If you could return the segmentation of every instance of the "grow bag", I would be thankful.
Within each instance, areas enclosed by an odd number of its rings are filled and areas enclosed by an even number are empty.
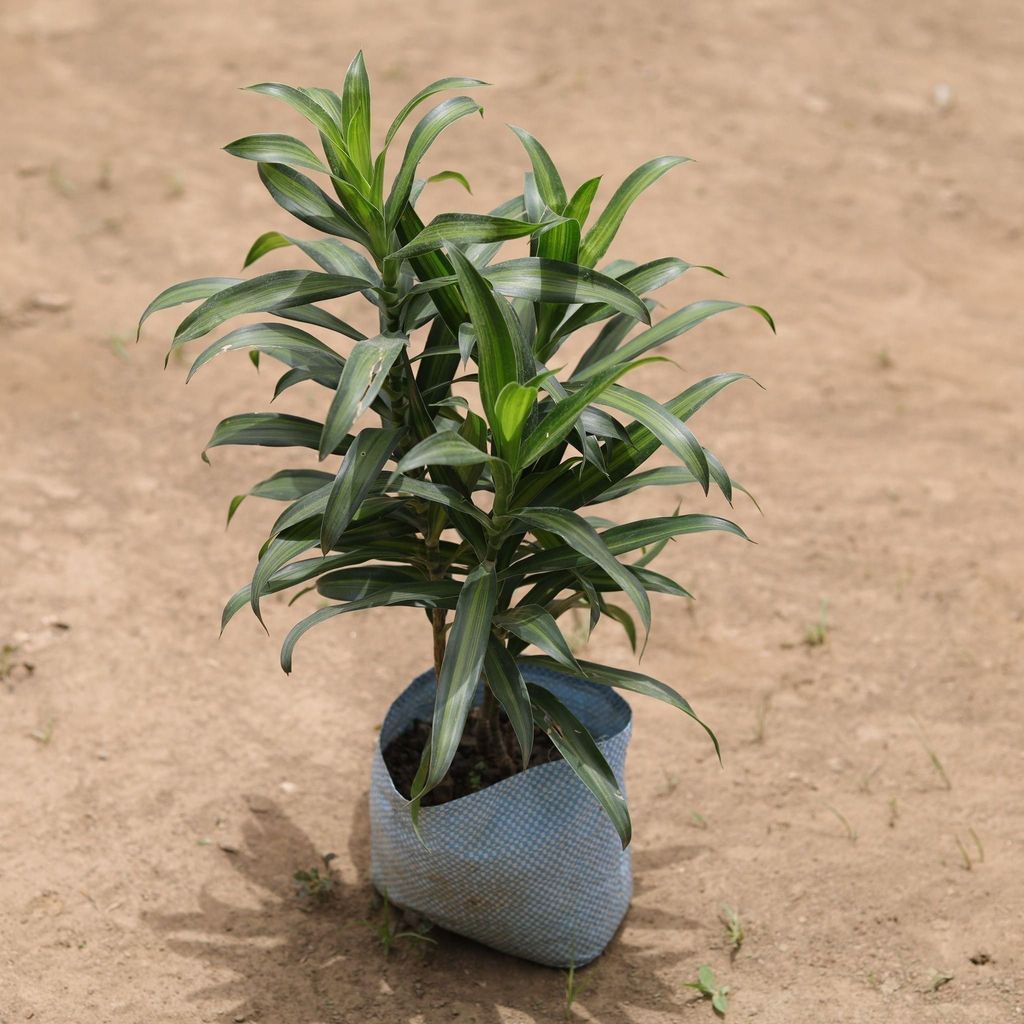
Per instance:
[[[472,794],[438,805],[421,808],[419,820],[422,843],[413,830],[408,801],[396,790],[381,752],[417,718],[429,720],[433,713],[434,675],[432,669],[415,679],[389,708],[373,758],[370,801],[373,884],[395,905],[415,911],[444,928],[510,954],[550,966],[580,966],[598,957],[612,938],[626,912],[632,892],[631,857],[598,802],[563,759],[536,766]],[[610,688],[523,664],[524,678],[550,690],[589,728],[622,787],[632,716],[630,706]]]

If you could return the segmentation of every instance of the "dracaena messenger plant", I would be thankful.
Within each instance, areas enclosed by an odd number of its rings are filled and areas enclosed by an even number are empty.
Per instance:
[[[651,627],[650,593],[689,597],[681,585],[648,567],[670,538],[712,529],[745,536],[733,522],[708,514],[673,514],[614,525],[584,510],[657,485],[717,486],[729,500],[735,485],[717,458],[698,441],[686,423],[701,406],[745,374],[725,372],[696,382],[664,402],[622,383],[653,351],[714,315],[743,305],[727,301],[696,301],[652,323],[652,292],[692,268],[682,258],[603,262],[630,205],[646,188],[686,158],[667,155],[645,163],[626,178],[597,216],[591,211],[601,179],[592,177],[570,193],[544,146],[526,131],[514,128],[529,160],[523,192],[486,215],[448,212],[423,225],[414,205],[429,181],[464,178],[451,170],[419,178],[422,159],[444,129],[482,109],[468,96],[445,99],[414,126],[392,179],[386,164],[400,130],[421,104],[445,90],[472,90],[486,84],[471,78],[444,78],[422,89],[398,112],[374,155],[369,81],[361,53],[349,67],[342,92],[266,83],[251,90],[285,102],[316,129],[324,158],[290,134],[254,134],[227,145],[228,153],[256,162],[259,177],[274,200],[316,236],[263,233],[250,248],[246,267],[275,248],[293,247],[319,269],[281,270],[246,279],[213,276],[179,283],[158,295],[142,315],[201,299],[176,329],[171,350],[206,337],[237,316],[265,312],[277,319],[238,326],[206,346],[193,363],[189,377],[217,355],[239,349],[286,365],[273,394],[307,383],[325,390],[322,421],[271,411],[230,416],[218,424],[207,446],[252,445],[313,449],[324,468],[283,468],[247,493],[286,503],[261,550],[254,573],[223,610],[223,625],[247,604],[260,620],[263,596],[308,584],[331,602],[295,624],[282,645],[281,666],[290,672],[296,643],[309,629],[343,614],[390,605],[424,608],[431,630],[436,692],[431,731],[412,790],[413,807],[447,775],[483,678],[484,708],[473,720],[481,749],[505,773],[529,762],[535,727],[541,729],[602,805],[625,845],[630,839],[629,809],[591,733],[549,691],[524,680],[520,667],[531,660],[576,677],[654,697],[697,719],[691,707],[672,687],[638,672],[577,659],[558,622],[569,609],[584,608],[592,628],[603,615],[623,626],[635,650]],[[358,296],[376,307],[380,331],[370,338],[323,305],[342,296]],[[592,339],[571,369],[562,346],[588,328]],[[639,468],[664,446],[678,464],[645,470]],[[504,244],[519,240],[529,254],[498,258]],[[519,749],[509,750],[499,720],[510,721]]]

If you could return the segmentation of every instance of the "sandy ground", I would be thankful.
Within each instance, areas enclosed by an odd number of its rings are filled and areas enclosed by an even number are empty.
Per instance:
[[[430,659],[422,614],[368,615],[309,636],[290,679],[278,671],[275,648],[295,611],[269,601],[272,642],[245,615],[217,642],[220,603],[246,577],[270,512],[250,501],[224,535],[227,500],[282,462],[272,453],[223,449],[206,468],[197,453],[221,415],[267,405],[272,377],[228,358],[184,389],[184,365],[160,368],[173,317],[154,322],[140,348],[129,341],[139,309],[167,283],[202,274],[234,274],[255,235],[286,223],[248,166],[218,148],[250,130],[301,131],[287,109],[236,88],[263,79],[336,86],[354,49],[364,46],[382,113],[443,73],[487,78],[486,120],[457,125],[429,160],[468,174],[476,196],[440,185],[427,202],[484,210],[518,190],[525,159],[503,122],[521,122],[549,144],[569,183],[605,172],[605,195],[638,162],[665,151],[696,156],[638,203],[613,253],[644,259],[669,254],[725,267],[728,282],[687,275],[663,295],[672,308],[698,297],[740,298],[769,306],[781,326],[775,339],[749,314],[721,318],[669,346],[683,371],[646,379],[665,398],[708,371],[745,369],[768,389],[734,387],[700,415],[694,426],[763,503],[765,518],[741,501],[735,514],[759,545],[706,535],[670,546],[661,565],[699,596],[691,610],[660,601],[646,670],[676,683],[720,733],[726,761],[719,771],[698,729],[642,700],[629,768],[638,882],[634,906],[608,954],[585,974],[573,1017],[608,1024],[712,1020],[684,984],[707,962],[731,988],[731,1021],[1000,1024],[1024,1019],[1024,807],[1022,442],[1021,183],[1024,178],[1024,29],[1013,1],[830,4],[783,0],[742,3],[379,3],[9,0],[1,4],[0,377],[0,643],[11,644],[0,699],[0,1022],[210,1021],[537,1024],[563,1019],[564,977],[452,938],[384,956],[371,934],[365,806],[369,752],[387,703]],[[336,851],[339,895],[329,909],[308,913],[294,897],[290,876]],[[731,961],[718,916],[723,903],[740,908],[747,939]],[[694,493],[661,491],[629,505],[629,513],[665,514]],[[594,636],[590,655],[630,662],[612,626]],[[827,601],[826,642],[803,643]],[[285,408],[306,410],[299,388]]]

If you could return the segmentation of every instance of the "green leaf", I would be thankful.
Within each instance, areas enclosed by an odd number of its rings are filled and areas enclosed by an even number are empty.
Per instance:
[[[225,418],[216,427],[203,452],[203,461],[209,461],[205,453],[210,448],[226,445],[252,445],[268,447],[305,447],[317,450],[323,426],[315,421],[293,415],[274,413],[245,413]],[[348,442],[344,438],[335,450],[335,455],[347,450]]]
[[[425,582],[422,571],[408,566],[363,565],[357,567],[340,569],[321,576],[316,585],[317,592],[322,596],[332,600],[345,601],[361,600],[384,588]],[[450,580],[453,607],[459,591],[459,585]]]
[[[575,670],[579,669],[578,663],[555,620],[546,609],[537,605],[520,605],[515,608],[495,616],[494,624],[518,637],[526,644],[533,644],[557,662]]]
[[[587,522],[574,512],[563,508],[532,508],[518,509],[511,513],[515,518],[533,528],[538,528],[558,536],[569,546],[605,571],[621,588],[638,610],[646,631],[650,631],[651,615],[650,603],[646,592],[633,575],[619,563],[602,538]]]
[[[537,387],[527,387],[513,381],[505,385],[499,395],[495,404],[496,420],[494,427],[499,452],[514,468],[518,467],[521,440],[524,427],[536,403],[538,392]]]
[[[346,361],[344,369],[325,421],[319,448],[321,460],[332,452],[359,416],[368,409],[380,391],[393,364],[405,347],[408,338],[382,335],[356,343]]]
[[[408,200],[418,164],[441,132],[457,120],[465,116],[483,110],[476,102],[466,97],[457,97],[443,102],[426,114],[411,134],[402,163],[385,206],[386,222],[389,229],[395,225],[401,216]]]
[[[665,156],[646,162],[630,174],[615,193],[591,229],[584,238],[581,249],[580,261],[583,265],[593,267],[607,251],[619,228],[629,208],[639,195],[672,167],[689,160],[685,157]]]
[[[480,679],[497,593],[497,582],[493,565],[481,564],[474,567],[467,576],[459,596],[452,627],[436,687],[429,768],[422,786],[413,793],[414,798],[421,797],[439,783],[448,771],[457,750]]]
[[[628,288],[613,279],[588,268],[565,262],[535,257],[525,257],[504,262],[488,268],[484,275],[494,288],[502,294],[535,301],[566,304],[599,302],[650,324],[650,313],[643,301]]]
[[[369,298],[373,298],[373,289],[381,285],[381,278],[375,267],[361,254],[334,238],[325,238],[312,240],[289,238],[290,242],[298,247],[325,271],[330,274],[360,278],[366,281],[367,287],[364,293]]]
[[[465,253],[472,263],[479,268],[485,267],[502,247],[502,242],[471,244],[465,247]],[[525,219],[525,206],[521,195],[504,202],[490,211],[489,215],[494,217],[521,220]]]
[[[510,720],[521,750],[524,771],[529,765],[533,744],[534,724],[530,697],[524,680],[515,659],[504,644],[493,634],[489,639],[484,661],[484,668],[487,684]]]
[[[252,91],[279,99],[287,103],[316,127],[321,134],[331,141],[336,151],[344,151],[346,147],[340,128],[340,123],[323,104],[314,99],[310,92],[279,83],[261,83],[248,87],[248,91]]]
[[[616,668],[580,659],[577,668],[568,667],[545,656],[527,656],[522,661],[569,673],[598,684],[622,689],[655,698],[683,712],[699,724],[712,740],[716,752],[721,762],[721,754],[718,741],[712,730],[697,716],[689,702],[668,685],[644,674]]]
[[[348,450],[331,488],[321,524],[321,548],[325,555],[334,547],[339,537],[348,526],[376,481],[381,470],[404,431],[400,429],[390,430],[375,428],[366,428],[357,435]]]
[[[368,286],[362,279],[304,271],[286,270],[267,274],[229,286],[213,294],[183,320],[175,333],[172,349],[206,334],[234,316],[257,312],[274,312],[309,303],[350,294]]]
[[[444,170],[429,176],[426,180],[428,184],[440,183],[446,181],[454,181],[458,183],[472,196],[472,189],[468,180],[465,175],[460,172],[453,170]]]
[[[544,225],[488,215],[461,213],[452,213],[438,215],[409,243],[387,257],[393,260],[404,260],[439,248],[449,243],[457,244],[461,246],[471,243],[489,243],[524,237],[541,229]]]
[[[325,173],[330,173],[328,169],[304,143],[290,135],[271,133],[262,133],[241,138],[224,147],[225,151],[234,156],[259,162],[305,167]]]
[[[250,490],[233,498],[229,507],[227,522],[228,526],[244,498],[251,496],[280,501],[292,501],[331,482],[333,478],[331,474],[316,470],[291,469],[280,471],[253,486]]]
[[[669,283],[694,266],[683,260],[673,257],[666,257],[632,268],[615,277],[618,283],[637,296],[642,296]],[[606,303],[591,303],[577,310],[558,327],[558,337],[568,337],[586,325],[603,320],[613,315],[615,309]],[[710,267],[700,267],[717,273],[721,273]]]
[[[497,420],[496,401],[503,388],[510,382],[523,382],[525,366],[520,346],[514,338],[496,297],[480,273],[457,247],[451,246],[447,252],[457,274],[460,290],[476,333],[481,397],[488,420],[493,427]]]
[[[762,316],[774,330],[774,324],[769,314],[760,307],[733,302],[713,300],[703,300],[691,304],[670,315],[651,328],[637,335],[616,350],[593,362],[584,369],[577,371],[576,378],[582,379],[621,360],[630,359],[681,335],[710,317],[724,311],[740,308],[750,309]]]
[[[567,195],[560,176],[548,153],[537,139],[523,129],[509,124],[512,131],[517,135],[527,152],[532,164],[534,180],[541,199],[552,211],[561,212],[567,203]]]
[[[344,365],[344,359],[327,346],[305,331],[283,324],[262,323],[244,326],[233,331],[214,342],[197,357],[189,371],[187,381],[191,379],[200,368],[222,352],[248,349],[256,353],[263,352],[288,366],[307,370],[312,379],[323,378],[336,381]]]
[[[388,489],[400,494],[408,495],[450,508],[477,521],[482,527],[489,528],[491,524],[489,517],[464,497],[453,487],[407,476],[399,476],[396,480],[389,482]]]
[[[156,296],[143,312],[138,324],[136,341],[139,338],[143,324],[153,313],[185,303],[206,299],[231,286],[241,283],[244,279],[229,277],[207,277],[180,282],[166,289]]]
[[[307,581],[333,569],[352,564],[364,560],[361,554],[343,554],[309,559],[295,562],[280,569],[271,576],[265,585],[264,594],[279,592]],[[240,609],[250,603],[251,593],[251,582],[238,590],[227,602],[222,614],[221,625],[221,633]]]
[[[653,433],[659,441],[683,461],[697,479],[706,495],[709,489],[710,473],[707,458],[703,448],[686,425],[664,406],[642,393],[613,384],[595,399],[596,404],[607,406],[631,415]]]
[[[275,200],[282,208],[302,222],[328,234],[351,239],[368,248],[370,244],[369,236],[343,208],[307,177],[284,164],[258,163],[258,172],[262,182]]]
[[[450,77],[438,80],[423,88],[406,104],[395,118],[388,130],[385,140],[385,149],[389,146],[394,137],[413,110],[427,99],[440,92],[455,89],[470,89],[490,84],[473,78],[455,77]]]
[[[531,432],[527,440],[521,463],[528,466],[561,443],[573,429],[584,412],[595,400],[621,376],[643,364],[643,360],[623,366],[614,368],[556,403]]]
[[[342,614],[378,607],[395,605],[428,608],[451,608],[453,599],[453,589],[450,581],[430,581],[412,582],[383,586],[364,598],[320,609],[296,624],[288,633],[281,650],[281,665],[283,670],[290,675],[294,649],[299,639],[315,625]]]
[[[592,204],[601,183],[601,176],[587,180],[580,186],[569,201],[564,210],[563,216],[576,220],[582,228],[588,218]]]
[[[629,613],[620,607],[601,601],[601,612],[621,625],[627,636],[632,651],[635,655],[637,651],[637,634],[635,624]]]
[[[583,369],[617,348],[636,324],[635,318],[616,314],[604,325],[596,338],[583,353],[571,379],[581,379]],[[651,311],[656,304],[654,300],[645,299],[645,304]],[[559,335],[566,333],[563,326]]]
[[[455,432],[447,430],[429,436],[417,444],[401,458],[396,469],[397,473],[406,474],[420,467],[432,465],[457,466],[471,465],[490,461],[492,457]]]
[[[301,524],[272,539],[266,547],[259,560],[251,582],[250,593],[250,604],[255,615],[266,630],[260,607],[261,596],[266,593],[269,581],[274,574],[292,560],[315,546],[317,539],[316,533],[311,530],[308,524]]]
[[[613,772],[587,728],[549,691],[539,686],[528,683],[527,688],[530,696],[536,723],[550,738],[571,768],[601,804],[616,830],[625,849],[631,838],[631,822],[625,799]]]
[[[651,518],[610,528],[600,535],[601,540],[613,557],[647,547],[677,536],[708,531],[720,531],[729,533],[749,541],[748,537],[739,526],[721,517],[697,514]],[[586,565],[587,561],[594,561],[567,542],[566,545],[548,549],[531,555],[513,564],[501,573],[501,580],[520,578],[535,573],[577,568]]]
[[[351,62],[345,78],[342,96],[342,116],[346,131],[346,142],[351,158],[368,184],[372,176],[372,160],[370,148],[371,101],[369,82],[362,52],[360,50]]]
[[[243,269],[248,267],[257,260],[268,253],[277,249],[293,245],[293,240],[277,231],[270,231],[262,234],[256,239],[248,251],[243,264]]]
[[[334,331],[354,340],[361,340],[365,338],[364,334],[325,310],[311,304],[292,307],[282,310],[273,311],[274,315],[289,320],[321,327]]]

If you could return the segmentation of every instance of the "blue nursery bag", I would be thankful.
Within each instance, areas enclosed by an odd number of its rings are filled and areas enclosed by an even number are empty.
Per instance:
[[[434,671],[418,676],[388,709],[374,753],[370,791],[371,875],[373,883],[394,905],[415,911],[444,928],[504,952],[552,967],[582,966],[601,954],[618,928],[628,908],[632,891],[631,857],[598,802],[563,759],[535,766],[472,794],[439,805],[420,808],[420,841],[413,829],[407,800],[397,791],[383,758],[383,750],[417,719],[429,720],[433,713]],[[524,679],[550,690],[591,732],[624,791],[625,759],[633,717],[629,705],[610,688],[523,663]]]

